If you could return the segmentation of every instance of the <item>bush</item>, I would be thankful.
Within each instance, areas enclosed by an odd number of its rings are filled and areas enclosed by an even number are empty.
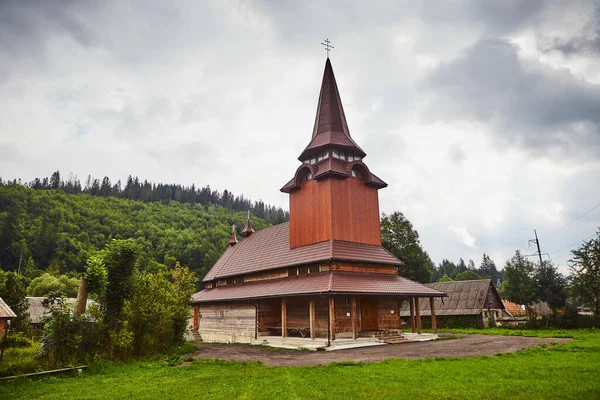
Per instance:
[[[6,337],[5,346],[7,348],[23,348],[30,347],[34,345],[34,341],[26,336],[20,332],[14,332],[10,331]]]

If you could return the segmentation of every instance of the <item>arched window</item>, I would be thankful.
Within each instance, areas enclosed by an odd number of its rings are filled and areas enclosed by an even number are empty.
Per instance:
[[[312,172],[308,170],[305,170],[301,176],[301,183],[304,183],[309,180],[312,179]]]
[[[363,179],[364,175],[363,174],[362,168],[359,167],[361,166],[354,166],[352,169],[351,175],[356,178]]]

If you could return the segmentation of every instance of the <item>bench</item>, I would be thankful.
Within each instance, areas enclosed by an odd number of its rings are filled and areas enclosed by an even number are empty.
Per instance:
[[[288,333],[299,333],[303,338],[309,336],[310,334],[310,328],[308,327],[286,327],[287,334]],[[282,330],[281,326],[276,326],[274,327],[265,327],[269,330],[271,331],[278,332],[281,336],[281,330]]]

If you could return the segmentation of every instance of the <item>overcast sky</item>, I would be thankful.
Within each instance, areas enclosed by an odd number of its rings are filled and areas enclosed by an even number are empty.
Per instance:
[[[0,1],[0,177],[28,180],[60,170],[65,177],[70,171],[84,180],[87,175],[123,180],[130,174],[156,182],[206,185],[288,208],[288,195],[278,192],[299,166],[297,158],[310,139],[326,54],[319,44],[328,36],[335,47],[331,57],[351,134],[367,154],[365,163],[390,186],[380,191],[381,212],[403,211],[420,234],[423,245],[435,262],[473,258],[478,265],[485,251],[501,267],[517,248],[533,254],[527,243],[537,228],[542,247],[564,270],[571,246],[592,235],[600,224],[600,206],[569,225],[600,202],[600,1],[430,0],[349,2],[295,1]]]

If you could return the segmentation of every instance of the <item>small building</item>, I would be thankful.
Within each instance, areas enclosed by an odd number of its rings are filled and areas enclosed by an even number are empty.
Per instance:
[[[505,308],[495,287],[490,279],[441,282],[426,284],[430,288],[446,293],[448,297],[443,299],[439,298],[434,299],[435,312],[437,316],[437,327],[456,328],[470,327],[485,328],[496,325],[496,321],[502,318]],[[430,303],[421,300],[421,315],[426,318],[431,316]],[[401,310],[401,317],[410,317],[409,304],[404,304]],[[426,319],[424,324],[430,323]]]
[[[48,310],[44,303],[47,298],[45,297],[25,297],[28,303],[28,307],[29,319],[31,325],[36,328],[41,328],[44,314]],[[77,298],[65,298],[65,303],[74,306],[76,303]],[[91,305],[96,303],[92,300],[88,299],[86,309]]]
[[[303,340],[308,346],[317,342],[329,344],[337,340],[355,340],[380,336],[402,338],[399,310],[401,302],[413,303],[412,329],[420,334],[419,298],[430,299],[446,296],[441,291],[398,276],[398,268],[403,263],[382,247],[381,242],[378,191],[388,185],[371,172],[364,161],[366,154],[351,137],[331,63],[328,57],[325,66],[313,131],[308,144],[298,158],[301,163],[291,180],[279,190],[290,195],[290,221],[256,232],[252,228],[250,218],[241,233],[246,238],[239,244],[234,230],[231,235],[228,247],[203,280],[205,288],[192,297],[194,333],[206,341],[245,342],[266,341],[285,345],[286,339]]]
[[[0,297],[0,335],[4,335],[5,332],[9,324],[11,319],[16,318],[17,316],[4,300]]]

